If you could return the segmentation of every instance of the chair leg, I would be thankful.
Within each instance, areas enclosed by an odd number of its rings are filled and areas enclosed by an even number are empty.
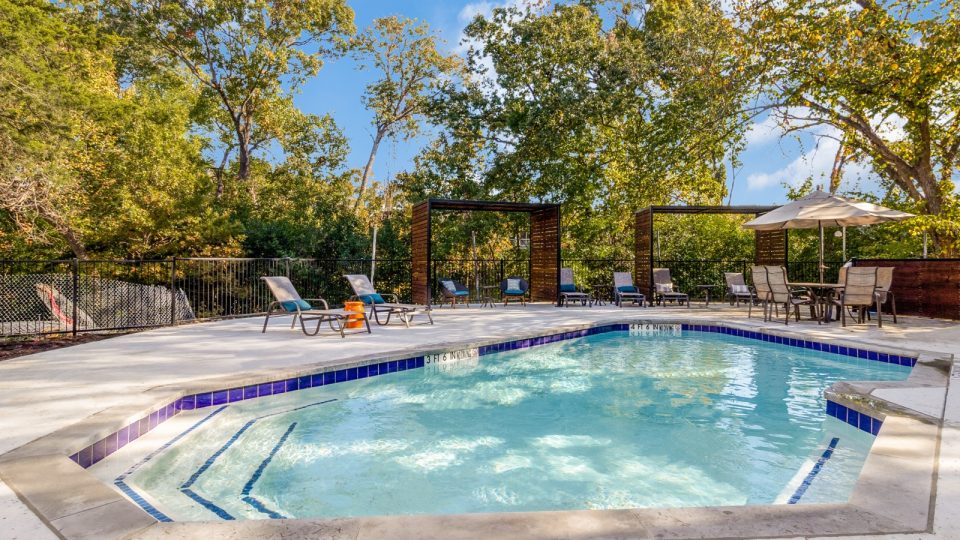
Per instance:
[[[893,323],[897,324],[897,313],[896,306],[895,297],[892,293],[888,293],[888,294],[890,298],[891,308],[893,319]]]
[[[842,326],[846,328],[846,313],[847,309],[845,305],[841,304],[839,308],[841,313],[841,318]]]

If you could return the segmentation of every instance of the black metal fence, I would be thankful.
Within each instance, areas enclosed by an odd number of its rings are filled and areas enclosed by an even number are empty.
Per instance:
[[[396,294],[403,301],[411,300],[411,264],[409,260],[249,258],[178,258],[162,260],[100,260],[0,261],[0,336],[20,336],[145,328],[175,324],[186,321],[247,316],[263,313],[273,298],[260,277],[271,275],[288,275],[304,298],[326,298],[335,306],[353,294],[342,274],[372,274],[378,291]],[[529,259],[447,259],[430,261],[435,294],[438,278],[452,278],[467,284],[475,298],[480,296],[478,287],[494,287],[507,277],[531,278]],[[749,278],[750,260],[656,260],[655,266],[669,268],[679,290],[694,292],[698,284],[723,285],[723,272],[742,272]],[[562,266],[573,268],[576,284],[604,291],[611,286],[613,271],[634,271],[633,259],[562,259]],[[818,279],[817,262],[789,262],[788,272],[793,281],[814,281]],[[829,262],[825,279],[835,281],[840,263]]]

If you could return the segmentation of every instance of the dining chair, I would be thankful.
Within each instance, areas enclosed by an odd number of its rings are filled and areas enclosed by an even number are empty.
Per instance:
[[[782,304],[786,309],[785,324],[789,324],[792,309],[798,322],[800,319],[800,306],[805,305],[810,307],[811,317],[818,320],[816,300],[813,295],[796,290],[792,290],[788,284],[786,270],[783,266],[766,266],[767,278],[771,293],[770,298],[775,310]]]
[[[857,318],[859,323],[865,322],[870,307],[876,305],[878,318],[877,319],[878,327],[882,329],[882,313],[880,309],[880,301],[877,292],[878,276],[877,267],[850,267],[845,274],[842,293],[837,297],[830,300],[833,305],[839,306],[841,317],[842,326],[846,326],[847,309],[857,308]]]

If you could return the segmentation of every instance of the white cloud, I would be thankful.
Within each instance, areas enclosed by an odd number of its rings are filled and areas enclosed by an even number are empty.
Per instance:
[[[820,136],[815,147],[799,156],[783,167],[775,171],[767,173],[755,173],[747,176],[747,187],[751,190],[758,190],[773,186],[785,184],[791,186],[798,186],[808,178],[812,178],[815,185],[820,184],[826,189],[829,184],[830,175],[839,146],[839,142],[836,138],[837,133],[832,128],[819,130]],[[847,163],[844,168],[844,179],[852,179],[858,177],[865,177],[871,174],[869,167],[856,163]],[[822,135],[833,135],[826,138]]]
[[[745,139],[748,146],[758,145],[762,145],[778,139],[782,135],[783,131],[775,115],[769,114],[763,120],[752,123],[745,133]]]

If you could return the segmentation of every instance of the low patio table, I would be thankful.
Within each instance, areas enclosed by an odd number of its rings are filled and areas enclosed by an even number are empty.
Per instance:
[[[704,307],[709,307],[710,299],[710,293],[712,289],[720,288],[720,286],[715,284],[699,284],[695,287],[703,291],[705,302]]]
[[[489,285],[485,286],[480,286],[481,308],[489,306],[489,307],[494,308],[495,306],[494,291],[499,290],[499,285]]]

